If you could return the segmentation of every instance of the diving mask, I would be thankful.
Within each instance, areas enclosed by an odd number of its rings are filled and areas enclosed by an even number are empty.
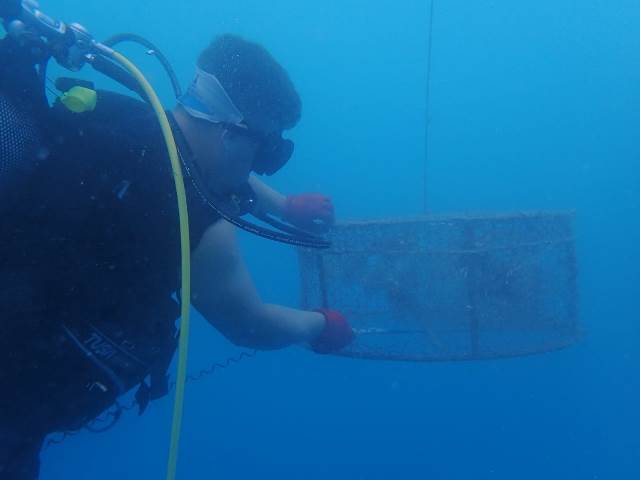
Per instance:
[[[215,75],[209,73],[197,67],[195,77],[185,94],[179,98],[178,102],[190,116],[218,124],[222,124],[235,134],[247,137],[257,142],[258,148],[252,170],[259,174],[272,175],[282,168],[293,154],[294,144],[291,140],[283,139],[280,133],[272,133],[266,134],[251,130],[245,121],[244,116],[235,105]]]

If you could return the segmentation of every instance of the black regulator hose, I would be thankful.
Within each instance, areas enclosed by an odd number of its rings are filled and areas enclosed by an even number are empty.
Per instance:
[[[111,48],[120,43],[128,41],[139,44],[148,49],[149,53],[155,56],[159,60],[170,79],[176,99],[182,95],[180,84],[170,63],[161,51],[151,42],[139,35],[131,33],[121,33],[110,37],[102,43]]]

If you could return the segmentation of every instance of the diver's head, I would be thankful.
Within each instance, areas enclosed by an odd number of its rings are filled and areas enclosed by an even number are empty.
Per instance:
[[[301,115],[301,101],[286,71],[263,47],[233,35],[224,35],[215,39],[199,56],[195,77],[188,90],[179,100],[176,117],[183,128],[201,168],[207,174],[209,170],[218,180],[212,179],[213,188],[245,181],[251,170],[257,173],[271,175],[283,167],[293,153],[293,142],[282,138],[282,132],[295,126]]]

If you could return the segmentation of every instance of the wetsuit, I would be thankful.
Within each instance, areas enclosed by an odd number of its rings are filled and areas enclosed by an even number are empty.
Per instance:
[[[176,195],[170,165],[156,118],[145,103],[108,92],[99,92],[96,111],[74,115],[58,104],[35,121],[43,135],[35,168],[22,178],[15,194],[2,197],[0,260],[0,456],[0,479],[37,479],[39,467],[38,455],[44,437],[51,432],[79,428],[109,407],[121,393],[139,385],[153,398],[167,391],[164,374],[175,348],[176,324],[180,306],[171,298],[179,285],[179,236]],[[219,219],[186,176],[192,249],[208,227]],[[182,135],[174,121],[172,127],[179,141]],[[146,386],[148,375],[152,376],[152,386]]]

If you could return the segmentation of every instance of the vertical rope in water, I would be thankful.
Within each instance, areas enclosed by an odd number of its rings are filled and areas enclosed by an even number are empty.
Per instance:
[[[430,132],[430,101],[431,79],[432,51],[432,36],[433,28],[434,6],[435,0],[431,0],[430,7],[428,33],[427,68],[426,77],[425,132],[424,163],[423,170],[423,213],[427,213],[428,209],[427,198],[428,166],[429,156]]]

